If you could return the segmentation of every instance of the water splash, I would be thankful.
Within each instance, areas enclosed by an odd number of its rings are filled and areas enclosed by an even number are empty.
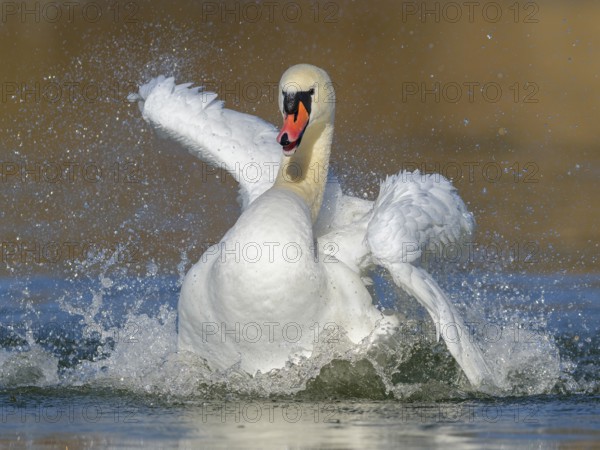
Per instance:
[[[434,325],[411,299],[398,294],[393,307],[405,314],[398,332],[374,346],[354,345],[342,337],[333,341],[322,337],[309,358],[297,359],[281,369],[252,377],[235,367],[213,373],[200,358],[188,353],[177,354],[177,321],[176,304],[181,276],[161,277],[155,267],[149,269],[147,274],[135,277],[110,273],[115,262],[106,262],[101,275],[82,282],[82,274],[71,278],[56,301],[52,298],[34,308],[21,291],[21,312],[27,320],[11,330],[5,325],[0,356],[0,385],[110,387],[144,395],[155,395],[176,401],[231,396],[323,398],[336,397],[386,398],[430,400],[479,396],[479,392],[473,390],[442,342],[436,342]],[[563,391],[597,390],[597,377],[579,382],[574,375],[577,364],[561,353],[555,338],[547,329],[548,321],[539,310],[518,308],[510,311],[507,305],[530,305],[532,299],[518,286],[506,288],[516,280],[478,276],[459,283],[462,290],[475,294],[469,308],[462,308],[472,327],[471,334],[481,347],[486,358],[503,383],[502,389],[490,393],[497,395],[532,395]],[[385,285],[375,277],[374,289],[389,300],[391,285]],[[33,278],[27,289],[30,298],[38,282]],[[53,313],[55,318],[54,329],[44,325]],[[446,289],[456,294],[456,288],[447,284]],[[488,306],[496,300],[495,309]]]
[[[172,398],[176,401],[236,395],[278,396],[394,398],[431,400],[476,395],[443,344],[435,341],[434,326],[415,302],[398,291],[380,274],[371,290],[383,309],[393,309],[405,315],[401,330],[374,348],[350,345],[347,341],[320,342],[310,358],[300,359],[282,369],[251,377],[234,367],[224,372],[211,372],[203,362],[191,354],[176,354],[177,296],[192,251],[186,244],[174,277],[161,277],[161,263],[154,261],[134,274],[121,269],[118,256],[100,252],[72,265],[73,272],[62,285],[45,290],[43,278],[4,281],[3,297],[11,307],[3,317],[0,358],[0,386],[100,386]],[[455,303],[474,326],[473,335],[504,385],[499,395],[530,395],[552,392],[598,392],[598,332],[593,327],[586,337],[576,330],[552,329],[548,325],[553,312],[537,305],[551,280],[520,279],[508,274],[493,276],[477,273],[465,282],[443,284],[444,289],[455,296]],[[197,67],[186,52],[204,52],[208,60],[221,58],[219,51],[206,44],[193,30],[172,30],[184,48],[173,57],[167,42],[152,41],[149,51],[142,51],[149,45],[145,39],[128,39],[128,43],[116,41],[110,48],[97,44],[88,49],[89,63],[114,67],[112,81],[117,83],[109,98],[101,99],[88,123],[78,120],[67,146],[80,160],[95,155],[111,155],[107,167],[127,156],[137,155],[145,138],[121,131],[116,139],[109,136],[116,130],[132,128],[127,120],[141,121],[137,114],[128,119],[125,98],[136,84],[159,73],[177,74],[183,79],[195,79]],[[118,231],[128,244],[144,233],[151,239],[178,224],[155,212],[161,210],[141,200],[136,215],[121,222]],[[366,198],[374,197],[380,174],[365,170],[361,179],[348,175],[356,170],[339,173],[349,191]],[[61,130],[65,114],[80,115],[80,104],[59,105],[56,114],[38,115],[37,105],[23,106],[35,109],[40,122],[32,128]],[[104,220],[105,213],[87,202],[75,211],[94,220],[94,229],[111,228]],[[72,64],[70,69],[57,75],[60,82],[85,79],[86,72],[80,64]],[[111,199],[109,186],[94,185],[89,198],[99,194]],[[65,198],[65,205],[88,198],[78,192]],[[198,216],[179,215],[180,223],[198,223]],[[150,34],[159,35],[156,24],[146,24]],[[93,128],[97,124],[109,124],[110,134],[103,127]],[[202,223],[206,226],[211,217],[203,216]],[[116,120],[114,104],[119,103]]]

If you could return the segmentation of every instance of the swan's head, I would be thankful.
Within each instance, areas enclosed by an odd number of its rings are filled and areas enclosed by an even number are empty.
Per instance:
[[[324,124],[333,123],[335,107],[335,94],[331,80],[325,71],[315,66],[308,64],[301,64],[290,67],[283,73],[279,86],[279,105],[283,118],[283,126],[277,138],[278,143],[282,146],[284,155],[291,156],[298,148],[307,129],[318,123]]]

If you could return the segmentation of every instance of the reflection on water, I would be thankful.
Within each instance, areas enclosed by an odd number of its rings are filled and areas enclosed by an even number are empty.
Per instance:
[[[223,448],[279,448],[283,447],[322,448],[388,448],[400,442],[410,448],[445,448],[449,445],[471,448],[541,447],[546,448],[591,448],[598,438],[596,410],[599,398],[576,398],[564,402],[556,398],[544,400],[536,399],[525,402],[517,400],[494,402],[484,400],[430,403],[369,402],[359,401],[285,402],[274,400],[236,400],[185,405],[175,408],[142,400],[127,403],[113,397],[92,397],[74,391],[67,402],[45,397],[34,406],[24,404],[33,398],[34,393],[21,395],[18,400],[23,403],[7,408],[0,429],[12,431],[3,434],[2,443],[6,445],[18,439],[36,447],[45,446],[77,448],[90,445],[140,447],[151,445],[164,447],[169,446]]]

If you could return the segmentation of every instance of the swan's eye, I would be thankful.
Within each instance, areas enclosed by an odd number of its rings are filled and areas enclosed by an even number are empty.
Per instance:
[[[311,114],[312,95],[314,95],[314,89],[310,89],[309,91],[300,91],[290,92],[282,91],[283,97],[283,108],[285,113],[289,115],[293,114],[297,116],[298,112],[299,102],[302,102],[305,108],[309,115]]]

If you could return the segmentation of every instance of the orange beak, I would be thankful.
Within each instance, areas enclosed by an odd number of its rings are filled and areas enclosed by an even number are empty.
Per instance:
[[[296,149],[300,144],[303,135],[309,121],[309,115],[302,101],[298,101],[298,111],[294,114],[284,114],[284,124],[277,137],[277,141],[283,148],[284,156],[290,156],[295,153]]]

